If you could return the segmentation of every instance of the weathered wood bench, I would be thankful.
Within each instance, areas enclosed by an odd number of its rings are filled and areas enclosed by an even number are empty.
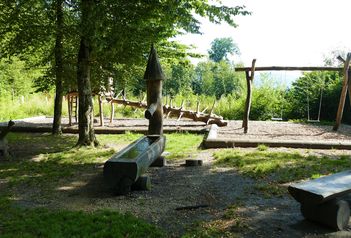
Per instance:
[[[301,205],[301,210],[302,214],[306,219],[321,223],[337,230],[342,230],[346,228],[349,222],[350,214],[350,208],[348,202],[343,200],[343,196],[351,192],[351,170],[350,170],[308,181],[294,184],[289,186],[288,189],[290,193]]]
[[[14,122],[10,120],[8,123],[8,126],[0,132],[0,158],[5,158],[9,156],[7,140],[6,139],[6,135],[10,132],[11,128],[16,124]]]
[[[166,138],[161,135],[152,136],[144,136],[134,142],[114,155],[107,161],[105,162],[103,172],[104,178],[109,187],[113,189],[116,193],[121,195],[130,192],[133,187],[141,187],[145,189],[150,189],[150,182],[149,178],[141,177],[142,174],[145,173],[149,166],[156,162],[157,163],[157,159],[163,160],[164,159],[159,157],[164,150]]]

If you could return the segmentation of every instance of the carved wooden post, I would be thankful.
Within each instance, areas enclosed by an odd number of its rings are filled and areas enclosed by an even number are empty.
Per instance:
[[[249,71],[245,71],[246,75],[247,89],[247,95],[246,99],[245,108],[244,114],[242,127],[244,128],[244,133],[247,133],[248,129],[248,125],[250,110],[251,105],[252,87],[252,82],[254,78],[255,67],[256,59],[253,59],[252,64],[251,71],[251,75]]]
[[[149,135],[163,135],[163,117],[162,94],[162,81],[165,77],[162,70],[155,48],[152,46],[150,52],[146,70],[144,76],[145,81],[146,79],[147,87],[147,104],[148,108],[145,112],[145,118],[149,119],[149,123],[148,132]]]
[[[341,93],[340,98],[337,114],[336,118],[336,122],[333,128],[334,131],[337,131],[341,123],[343,113],[345,102],[346,97],[348,88],[349,80],[349,67],[351,60],[351,53],[348,53],[347,56],[344,66],[343,75],[344,73],[344,79]]]

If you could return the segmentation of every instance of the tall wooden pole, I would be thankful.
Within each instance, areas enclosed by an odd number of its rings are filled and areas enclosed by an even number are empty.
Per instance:
[[[245,108],[243,119],[242,127],[244,128],[244,133],[247,133],[248,131],[248,125],[250,110],[251,106],[252,88],[252,82],[254,78],[255,68],[256,59],[253,59],[251,69],[251,74],[250,71],[245,71],[246,75],[247,89],[247,95],[246,99]]]
[[[146,79],[147,87],[147,104],[148,108],[145,112],[145,118],[149,119],[148,134],[151,135],[163,135],[163,117],[162,94],[162,82],[165,78],[155,49],[152,45],[149,57],[147,67],[144,76],[145,81]]]
[[[349,72],[351,57],[351,53],[348,53],[347,56],[344,66],[344,70],[343,71],[344,77],[340,99],[337,113],[336,117],[336,121],[334,126],[332,130],[337,131],[341,123],[343,113],[347,92],[349,85]]]

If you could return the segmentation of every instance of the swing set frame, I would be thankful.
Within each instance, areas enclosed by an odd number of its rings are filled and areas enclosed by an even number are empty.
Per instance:
[[[351,59],[351,53],[348,53],[345,61],[340,55],[336,58],[344,63],[344,67],[320,67],[316,66],[308,67],[298,67],[276,66],[260,67],[256,67],[256,59],[253,59],[251,67],[239,67],[235,69],[238,72],[245,72],[247,85],[247,93],[244,113],[242,126],[244,129],[244,133],[248,133],[248,125],[251,105],[252,91],[252,83],[254,79],[254,75],[256,71],[335,71],[343,73],[343,82],[338,109],[336,117],[335,124],[333,128],[334,131],[337,131],[341,123],[347,92],[349,92],[350,97],[351,95],[351,83],[348,82],[351,77],[350,65]],[[318,120],[319,122],[320,112],[319,110]],[[321,107],[321,99],[320,101],[320,109]],[[311,122],[314,120],[308,120]],[[351,104],[351,97],[350,98],[350,102]]]

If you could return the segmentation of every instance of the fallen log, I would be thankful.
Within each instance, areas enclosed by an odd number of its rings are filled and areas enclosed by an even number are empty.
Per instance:
[[[216,124],[221,127],[226,126],[227,126],[227,121],[223,120],[223,117],[217,115],[213,113],[209,114],[203,112],[188,110],[186,110],[182,108],[177,108],[172,106],[164,105],[163,107],[163,111],[165,115],[170,115],[177,116],[178,119],[180,117],[179,116],[197,121],[201,121],[207,124]],[[106,101],[122,105],[145,109],[148,107],[147,106],[146,102],[138,101],[132,101],[123,99],[111,98],[106,98]]]

